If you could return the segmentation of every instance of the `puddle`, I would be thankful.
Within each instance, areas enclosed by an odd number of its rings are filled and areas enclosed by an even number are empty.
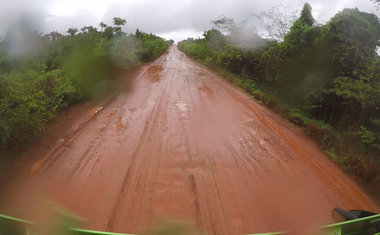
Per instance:
[[[186,103],[176,103],[175,105],[182,111],[188,111],[189,110],[188,107]]]
[[[151,82],[156,83],[154,82],[159,82],[161,78],[161,72],[163,71],[163,67],[158,65],[154,65],[154,66],[149,67],[147,71],[146,72],[147,77]]]

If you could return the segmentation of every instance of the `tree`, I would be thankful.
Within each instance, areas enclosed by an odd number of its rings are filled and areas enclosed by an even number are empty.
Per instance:
[[[92,26],[86,26],[82,28],[81,27],[81,31],[84,33],[94,33],[99,32],[96,30],[98,29]]]
[[[115,29],[113,29],[115,28],[111,26],[107,26],[103,31],[103,34],[106,39],[111,39],[113,37]]]
[[[70,28],[67,30],[67,34],[68,33],[72,36],[74,36],[78,31],[78,29],[76,28]]]
[[[119,36],[123,34],[121,27],[121,26],[125,25],[126,21],[127,20],[118,17],[114,17],[113,20],[113,24],[114,22],[115,27],[113,27],[113,31],[117,34],[115,35],[119,35]]]
[[[113,20],[114,25],[118,26],[122,26],[126,24],[126,20],[119,17],[114,17]]]
[[[270,10],[262,12],[257,16],[263,23],[267,31],[270,38],[276,41],[282,41],[287,33],[288,33],[295,20],[297,19],[299,10],[298,11],[298,7],[294,7],[293,5],[284,6],[283,4],[279,4],[279,6],[273,7]]]
[[[374,90],[371,84],[367,78],[354,79],[347,77],[339,77],[334,80],[334,88],[330,91],[332,91],[339,97],[343,98],[347,103],[353,107],[357,107],[356,110],[357,110],[356,115],[351,113],[350,118],[354,118],[357,114],[356,120],[352,120],[354,121],[352,128],[358,129],[361,123],[363,116],[366,112],[370,103],[370,98],[373,96]]]
[[[53,31],[48,34],[49,38],[49,39],[54,41],[58,39],[63,35],[61,34],[56,31]]]
[[[235,26],[235,24],[234,19],[230,18],[225,17],[227,16],[221,15],[219,18],[211,22],[213,26],[213,29],[217,29],[218,30],[224,34],[228,34],[230,33],[233,26]]]
[[[285,37],[284,43],[285,42],[294,49],[292,52],[295,53],[298,51],[302,50],[302,48],[306,48],[311,46],[316,37],[321,33],[317,30],[313,30],[314,19],[311,12],[311,6],[307,3],[305,3],[303,8],[298,19],[294,22],[290,29],[289,33]],[[317,35],[313,35],[313,31],[315,34]]]
[[[380,44],[380,26],[379,19],[376,15],[364,12],[361,12],[357,9],[344,9],[344,10],[336,14],[329,22],[327,26],[326,43],[329,50],[333,56],[333,60],[336,68],[339,69],[339,76],[346,76],[353,77],[368,76],[369,71],[368,70],[372,60],[376,55],[376,49]]]
[[[102,30],[104,30],[107,26],[108,25],[103,22],[99,22],[101,23],[99,25]]]
[[[208,46],[214,50],[223,50],[227,42],[227,41],[224,35],[219,31],[215,29],[210,29],[212,30],[205,31],[203,34],[204,37],[206,42],[208,43]]]
[[[380,9],[380,0],[371,0],[374,4],[377,10]]]
[[[140,29],[136,29],[135,36],[135,37],[139,39],[142,37],[142,33],[138,30]]]
[[[305,3],[301,12],[300,20],[304,23],[308,25],[308,26],[312,26],[314,22],[314,19],[311,12],[312,8],[310,5],[311,4]]]

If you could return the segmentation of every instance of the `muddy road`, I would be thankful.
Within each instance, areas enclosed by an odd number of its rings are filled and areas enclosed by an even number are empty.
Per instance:
[[[56,129],[51,138],[36,144],[12,169],[13,177],[8,177],[8,185],[4,186],[0,208],[9,214],[26,218],[41,198],[48,198],[63,204],[79,215],[88,219],[87,228],[119,232],[137,233],[145,226],[168,219],[192,220],[197,228],[210,234],[238,234],[291,229],[302,231],[306,226],[331,222],[330,213],[333,208],[358,209],[377,211],[376,205],[339,169],[334,165],[315,143],[277,116],[213,73],[194,62],[173,46],[168,53],[140,69],[135,78],[130,91],[121,93],[113,99],[82,114],[69,125]]]

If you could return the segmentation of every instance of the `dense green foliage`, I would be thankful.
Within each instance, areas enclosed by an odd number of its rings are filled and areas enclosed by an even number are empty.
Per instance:
[[[282,42],[275,42],[267,43],[265,48],[251,49],[232,44],[230,39],[231,35],[224,35],[214,29],[207,31],[201,39],[188,39],[179,43],[178,47],[188,55],[206,64],[234,74],[234,82],[248,92],[252,96],[281,113],[294,123],[300,126],[311,135],[318,139],[326,152],[339,164],[348,171],[371,185],[371,190],[380,190],[380,173],[378,169],[380,161],[380,58],[375,51],[380,45],[380,24],[377,15],[361,12],[357,9],[346,9],[340,12],[324,25],[315,26],[310,4],[305,4],[300,16],[294,23]]]
[[[123,19],[115,17],[113,27],[100,22],[100,30],[92,26],[86,26],[81,29],[71,28],[67,31],[69,35],[62,35],[56,31],[43,35],[20,26],[10,29],[0,44],[0,148],[11,148],[16,144],[27,142],[44,130],[48,121],[52,118],[57,110],[65,107],[81,99],[95,95],[109,87],[117,71],[121,69],[127,69],[153,59],[165,52],[170,43],[155,35],[143,33],[137,30],[135,34],[128,35],[121,30],[121,26],[127,22]]]

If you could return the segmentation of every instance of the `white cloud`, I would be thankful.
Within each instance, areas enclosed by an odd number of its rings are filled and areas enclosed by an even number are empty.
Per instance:
[[[103,16],[106,12],[110,5],[116,3],[126,3],[129,1],[115,0],[111,0],[107,1],[97,0],[61,0],[59,1],[55,0],[50,2],[49,5],[48,10],[50,14],[51,14],[59,16],[65,16],[72,15],[76,14],[77,11],[86,10],[93,13],[95,15],[99,16]]]
[[[60,16],[52,15],[50,17],[46,18],[45,23],[44,30],[45,32],[58,31],[62,33],[66,33],[67,29],[72,27],[80,29],[84,26],[88,25],[92,25],[97,26],[101,20],[101,17],[96,16],[93,12],[86,10],[79,10],[77,11],[71,15],[64,15]]]
[[[237,22],[244,20],[254,21],[250,14],[257,14],[281,3],[285,5],[304,0],[188,0],[107,0],[0,0],[0,35],[3,35],[10,26],[22,18],[29,17],[32,26],[41,31],[48,32],[54,30],[64,33],[70,27],[80,28],[86,25],[97,26],[101,20],[111,25],[113,16],[121,17],[127,19],[127,23],[124,29],[133,33],[137,28],[148,33],[155,33],[167,38],[173,38],[177,40],[201,35],[203,31],[210,28],[210,22],[222,14],[236,19]],[[323,23],[330,19],[336,13],[346,7],[357,7],[361,10],[373,12],[374,8],[370,0],[308,0],[313,8],[313,12],[318,22]]]
[[[157,34],[159,36],[163,38],[169,39],[173,39],[177,44],[177,42],[190,37],[191,38],[198,38],[202,36],[203,32],[204,31],[198,31],[190,29],[183,29],[179,30],[165,33],[161,33]]]
[[[27,26],[34,28],[38,28],[43,24],[44,20],[47,16],[47,12],[46,5],[47,0],[37,0],[33,1],[25,0],[0,0],[0,37],[4,35],[7,30],[14,25],[21,22],[27,23]]]

